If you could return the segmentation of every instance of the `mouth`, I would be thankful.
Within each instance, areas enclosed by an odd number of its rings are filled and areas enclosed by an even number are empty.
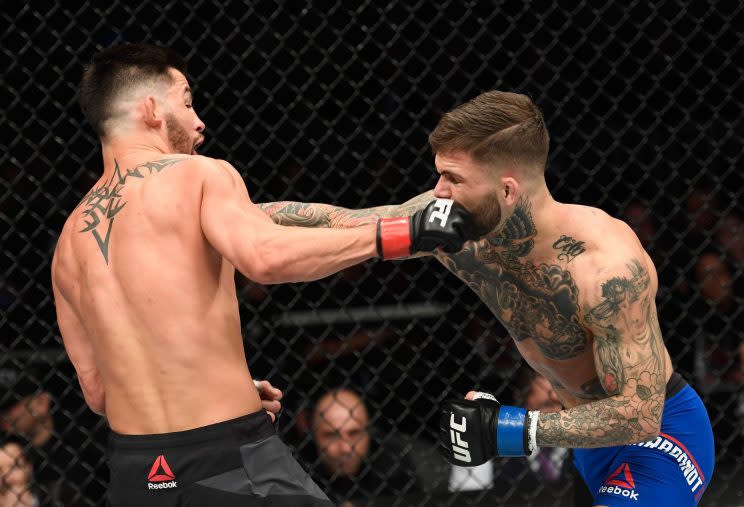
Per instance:
[[[197,149],[204,141],[204,137],[202,137],[193,144],[192,149],[191,155],[197,155]]]

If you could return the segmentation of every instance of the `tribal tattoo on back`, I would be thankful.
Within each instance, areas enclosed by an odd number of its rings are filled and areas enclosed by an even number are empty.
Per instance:
[[[130,169],[125,169],[123,173],[116,159],[114,173],[108,181],[99,186],[93,188],[81,201],[76,207],[84,206],[82,213],[87,226],[78,232],[82,233],[91,232],[97,243],[107,265],[108,263],[109,243],[112,227],[116,217],[126,205],[121,192],[128,178],[142,178],[154,172],[158,173],[164,169],[184,159],[180,158],[170,158],[157,161],[150,161]]]
[[[527,199],[521,197],[514,211],[499,234],[469,244],[460,252],[454,255],[440,258],[446,267],[469,285],[490,308],[516,341],[532,338],[545,356],[552,359],[565,360],[579,355],[586,349],[589,337],[580,322],[579,301],[579,291],[569,271],[556,264],[535,264],[524,259],[532,250],[537,232],[531,213],[531,205]],[[571,251],[572,258],[582,253],[583,249],[574,247]]]

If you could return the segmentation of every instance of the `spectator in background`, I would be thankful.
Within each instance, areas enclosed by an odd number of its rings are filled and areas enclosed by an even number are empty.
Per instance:
[[[35,448],[44,447],[52,438],[54,425],[51,414],[52,397],[48,392],[41,390],[39,385],[20,369],[6,367],[0,369],[0,386],[3,392],[0,401],[0,431],[21,436],[28,440]]]
[[[692,232],[698,235],[708,236],[713,229],[719,219],[720,215],[717,198],[713,187],[709,186],[703,186],[692,191],[685,200],[685,205]]]
[[[569,450],[564,448],[540,448],[525,458],[530,472],[526,475],[525,480],[531,483],[552,484],[567,478],[567,472],[572,468],[568,462]],[[547,413],[560,411],[563,407],[555,391],[549,381],[539,373],[529,370],[524,375],[526,379],[525,386],[519,396],[527,410],[537,410]],[[522,460],[510,459],[509,464],[517,463]]]
[[[63,471],[70,472],[70,463],[75,457],[70,447],[63,444],[56,436],[53,414],[53,398],[51,394],[40,387],[34,367],[27,366],[23,369],[5,366],[0,369],[0,432],[13,442],[27,442],[23,458],[34,467],[35,494],[41,505],[63,505],[70,507],[82,501],[81,492],[69,485],[63,475]],[[89,470],[85,476],[90,477]]]
[[[6,435],[0,438],[0,507],[37,507],[40,503],[32,491],[33,466],[25,451],[29,445],[23,438],[12,435]]]
[[[580,477],[572,464],[571,450],[563,448],[539,448],[526,458],[513,458],[502,460],[496,474],[495,488],[503,490],[519,480],[519,491],[525,495],[525,502],[529,496],[542,494],[545,499],[553,499],[560,496],[559,491],[569,489],[573,484],[574,507],[582,507],[594,505],[594,498],[586,484]],[[556,412],[561,410],[562,406],[557,394],[548,380],[543,376],[529,368],[523,368],[520,385],[524,386],[514,397],[529,410],[539,410],[543,412]]]
[[[739,385],[738,350],[744,338],[744,315],[735,300],[733,272],[722,256],[715,252],[708,251],[701,255],[695,265],[693,271],[696,283],[702,297],[691,311],[698,321],[698,353],[702,354],[698,361],[698,374],[704,378],[711,389],[723,384]]]
[[[732,307],[734,298],[733,291],[733,280],[731,271],[721,256],[713,252],[706,252],[699,257],[694,269],[695,279],[706,303],[720,313],[727,313]]]
[[[717,243],[726,254],[733,265],[740,266],[744,266],[744,220],[739,216],[733,213],[729,213],[721,219],[717,227],[714,237]]]
[[[650,252],[656,250],[654,247],[658,235],[658,231],[653,219],[651,209],[646,203],[639,201],[634,201],[629,203],[622,216],[634,231],[645,249]],[[657,265],[656,259],[654,259]]]
[[[664,294],[674,291],[679,294],[689,294],[690,290],[684,274],[674,257],[680,255],[676,248],[668,246],[676,243],[676,239],[669,236],[669,227],[659,219],[658,212],[645,201],[636,200],[629,203],[623,212],[622,217],[637,235],[642,245],[651,257],[656,267],[659,280],[659,291],[663,302]],[[689,256],[682,258],[683,264],[688,262]]]
[[[333,501],[347,505],[364,505],[371,500],[386,496],[399,497],[419,489],[413,465],[397,452],[392,452],[381,440],[373,437],[367,408],[358,394],[351,390],[343,388],[330,391],[321,396],[313,408],[312,430],[317,460],[309,459],[310,473],[319,485]]]

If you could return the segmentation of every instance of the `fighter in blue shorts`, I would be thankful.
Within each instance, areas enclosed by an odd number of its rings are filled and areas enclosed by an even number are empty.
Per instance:
[[[544,177],[550,139],[540,109],[525,95],[491,90],[445,114],[429,137],[439,178],[435,188],[403,204],[354,211],[330,205],[284,202],[259,205],[279,224],[326,227],[352,227],[377,221],[381,217],[410,215],[436,197],[453,199],[471,212],[484,238],[455,253],[433,252],[433,256],[479,295],[507,330],[525,360],[552,383],[565,408],[553,414],[499,405],[494,398],[470,392],[465,400],[449,400],[443,405],[440,437],[444,455],[454,464],[473,467],[495,456],[523,456],[542,446],[576,448],[576,464],[594,493],[597,505],[695,505],[712,477],[714,449],[710,423],[700,398],[675,373],[660,330],[655,302],[658,284],[655,266],[630,227],[597,208],[558,202],[552,197]],[[598,166],[589,172],[601,175],[608,169]],[[408,257],[405,247],[395,254]]]

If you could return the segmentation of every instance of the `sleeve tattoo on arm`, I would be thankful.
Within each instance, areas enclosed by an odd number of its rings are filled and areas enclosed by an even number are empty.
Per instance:
[[[649,274],[639,261],[633,260],[626,266],[632,277],[613,277],[601,284],[602,302],[585,310],[585,321],[594,333],[594,355],[600,382],[610,397],[555,413],[541,414],[538,424],[538,445],[583,448],[599,447],[640,442],[654,437],[658,432],[664,401],[666,375],[665,368],[665,351],[656,313]]]
[[[356,210],[326,204],[285,201],[259,204],[257,205],[279,225],[329,228],[349,228],[367,224],[374,223],[381,218],[400,216],[409,216],[423,208],[434,198],[433,192],[429,191],[399,205],[387,205]]]

